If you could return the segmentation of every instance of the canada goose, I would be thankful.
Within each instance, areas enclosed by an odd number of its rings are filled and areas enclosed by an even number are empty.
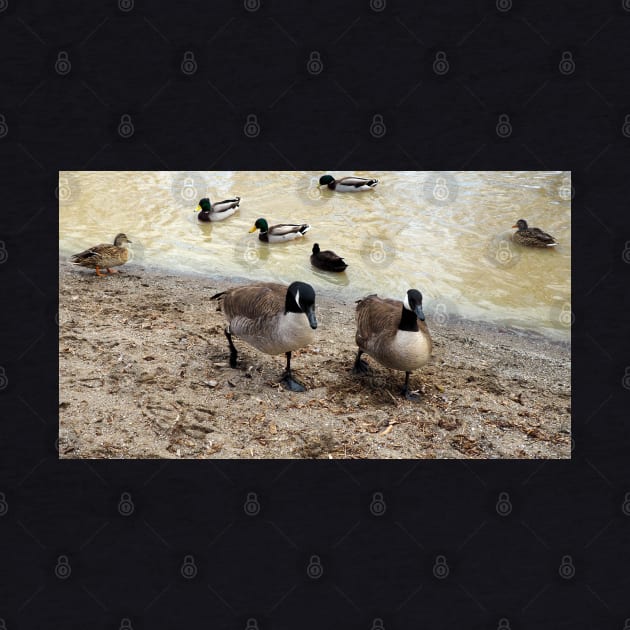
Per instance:
[[[248,232],[252,233],[260,229],[259,240],[270,243],[292,240],[296,238],[300,238],[312,227],[307,224],[297,225],[299,224],[279,224],[269,227],[265,218],[259,218]]]
[[[218,202],[211,203],[209,198],[205,198],[201,199],[195,211],[199,211],[198,220],[206,222],[210,221],[214,222],[223,220],[234,214],[239,209],[240,197],[237,197]]]
[[[555,247],[558,243],[552,236],[538,228],[530,228],[525,220],[521,219],[512,227],[518,229],[512,236],[513,241],[524,246],[535,247]]]
[[[120,266],[127,262],[129,254],[127,249],[124,245],[131,242],[124,233],[119,233],[115,238],[113,244],[103,243],[92,247],[71,257],[72,264],[95,269],[96,275],[101,277],[105,275],[99,272],[101,268],[107,269],[107,273],[119,273],[111,267]]]
[[[340,257],[330,250],[321,251],[318,243],[315,243],[312,250],[310,261],[313,266],[326,271],[343,272],[348,266],[342,257]]]
[[[319,186],[326,185],[330,190],[334,190],[340,192],[356,192],[375,188],[378,183],[378,179],[372,178],[365,178],[353,176],[344,177],[337,180],[331,175],[322,175],[319,180]]]
[[[422,294],[417,289],[409,289],[406,294],[403,302],[397,300],[380,298],[376,295],[367,296],[357,302],[356,315],[357,328],[356,341],[359,348],[353,368],[353,373],[367,373],[368,364],[360,358],[363,353],[367,353],[386,367],[406,372],[405,384],[401,393],[407,400],[418,400],[419,396],[409,391],[409,380],[410,372],[426,364],[429,360],[432,350],[432,341],[422,308]]]
[[[230,367],[236,368],[237,351],[232,341],[232,334],[236,335],[255,348],[267,354],[274,355],[285,353],[287,361],[286,368],[281,381],[287,389],[297,392],[305,391],[304,386],[293,379],[291,371],[291,352],[307,345],[313,341],[313,329],[318,328],[314,309],[315,301],[315,292],[311,285],[297,281],[288,286],[275,283],[261,283],[231,289],[214,295],[212,299],[222,299],[223,311],[228,323],[225,332],[230,347]]]

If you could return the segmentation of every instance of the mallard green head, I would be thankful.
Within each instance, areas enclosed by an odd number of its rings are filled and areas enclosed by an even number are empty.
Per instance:
[[[522,219],[519,219],[516,224],[511,227],[516,228],[520,231],[528,229],[528,225],[526,221]]]
[[[250,233],[259,230],[264,233],[264,232],[268,232],[268,224],[265,218],[260,218],[258,219],[257,219],[254,225],[249,231]]]
[[[199,201],[198,207],[197,205],[196,211],[209,212],[211,211],[212,207],[211,208],[211,203],[209,198],[204,198]]]
[[[335,181],[334,177],[328,174],[320,177],[319,181],[319,185],[327,185]]]

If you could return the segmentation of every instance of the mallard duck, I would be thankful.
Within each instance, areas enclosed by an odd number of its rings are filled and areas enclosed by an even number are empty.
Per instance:
[[[211,299],[221,299],[224,314],[228,322],[225,332],[230,350],[230,367],[236,368],[237,352],[232,340],[232,334],[236,335],[255,348],[269,355],[285,353],[287,362],[281,382],[289,390],[298,392],[305,391],[304,386],[293,379],[291,371],[291,352],[312,342],[314,329],[318,328],[314,309],[315,301],[315,292],[311,285],[301,282],[293,282],[290,286],[274,283],[261,283],[231,289],[214,295]]]
[[[512,240],[521,245],[532,247],[553,247],[559,244],[557,242],[552,236],[538,228],[530,228],[525,220],[521,219],[512,227],[518,229],[512,236]]]
[[[209,198],[205,198],[201,199],[195,211],[199,211],[198,220],[206,222],[210,221],[214,222],[223,220],[234,214],[239,207],[240,201],[240,197],[235,197],[235,198],[213,203],[211,203]]]
[[[343,272],[348,266],[342,257],[340,257],[330,250],[321,251],[319,245],[315,243],[312,250],[310,261],[313,266],[326,271],[339,272]]]
[[[428,363],[432,350],[432,341],[422,308],[422,294],[417,289],[409,289],[402,301],[380,298],[376,295],[371,295],[358,301],[356,311],[356,321],[357,325],[356,342],[359,348],[353,368],[353,373],[367,373],[368,364],[360,358],[363,353],[367,353],[384,366],[396,370],[405,371],[406,375],[405,383],[401,393],[407,400],[418,400],[419,396],[410,392],[409,387],[410,372]]]
[[[337,180],[331,175],[322,175],[319,180],[319,186],[327,185],[329,189],[338,191],[339,192],[355,192],[372,189],[378,184],[378,179],[372,178],[365,178],[353,176],[344,177]]]
[[[99,272],[101,268],[106,269],[108,273],[119,273],[111,267],[120,266],[127,262],[129,254],[127,248],[122,245],[132,243],[124,233],[119,233],[115,238],[113,245],[107,243],[96,245],[71,257],[71,263],[81,266],[95,269],[97,277],[106,275]]]
[[[301,225],[293,224],[279,224],[269,227],[265,218],[259,218],[254,225],[249,231],[251,233],[260,230],[259,238],[261,241],[271,243],[292,240],[296,238],[300,238],[312,227],[306,223]]]

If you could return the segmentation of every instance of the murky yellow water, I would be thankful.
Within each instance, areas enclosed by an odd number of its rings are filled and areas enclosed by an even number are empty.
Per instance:
[[[371,293],[400,298],[409,287],[419,288],[425,296],[425,310],[438,323],[452,314],[493,321],[568,339],[570,327],[571,190],[570,172],[335,172],[338,177],[351,174],[379,177],[377,189],[358,193],[338,193],[316,186],[321,172],[268,171],[254,172],[70,172],[59,173],[60,224],[60,252],[63,257],[100,242],[110,241],[123,230],[133,242],[132,255],[140,263],[191,273],[283,281],[304,280],[321,290],[336,291],[349,298]],[[258,217],[267,217],[269,224],[307,222],[313,226],[304,239],[269,246],[247,231]],[[561,245],[549,250],[525,249],[510,242],[511,227],[520,217],[554,235]],[[199,223],[195,210],[198,200],[206,195],[213,201],[240,195],[241,211],[222,222]],[[313,269],[308,259],[314,242],[345,257],[349,267],[344,274],[330,274]]]

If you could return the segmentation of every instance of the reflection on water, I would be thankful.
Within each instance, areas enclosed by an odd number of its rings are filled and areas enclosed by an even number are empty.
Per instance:
[[[446,316],[453,314],[505,323],[567,339],[570,331],[571,181],[567,172],[354,172],[380,178],[377,189],[359,193],[337,193],[317,186],[321,172],[279,171],[247,172],[71,172],[59,173],[60,251],[65,256],[92,244],[112,240],[117,232],[126,232],[134,243],[131,252],[136,262],[192,273],[285,281],[304,279],[317,288],[352,298],[371,293],[400,298],[409,287],[417,287],[425,294],[426,312]],[[247,232],[259,216],[271,223],[308,222],[313,226],[303,239],[268,246]],[[548,250],[522,248],[510,242],[511,227],[520,217],[552,234],[561,244]],[[223,222],[200,223],[195,210],[199,198],[208,196],[214,201],[240,195],[241,210]],[[330,274],[312,268],[309,259],[314,242],[343,256],[350,267],[343,274]]]

